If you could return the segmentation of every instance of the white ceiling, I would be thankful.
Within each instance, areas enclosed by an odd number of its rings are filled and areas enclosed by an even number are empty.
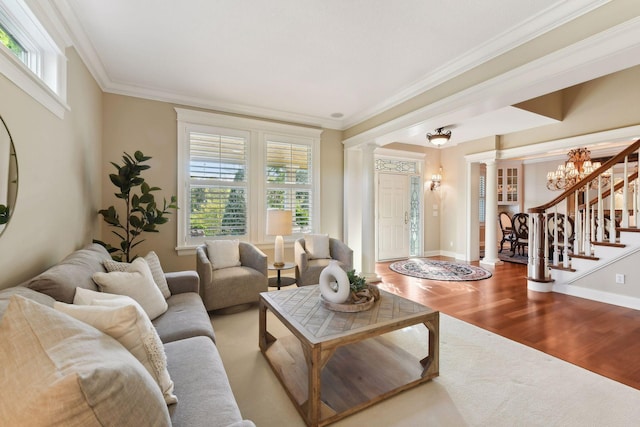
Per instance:
[[[343,129],[370,117],[573,19],[606,2],[602,0],[538,0],[532,1],[478,0],[268,0],[51,0],[64,20],[78,50],[103,89],[107,91],[196,106]],[[465,123],[457,123],[458,132],[468,132],[468,137],[457,136],[459,142],[486,132],[498,134],[548,123],[547,119],[515,109],[500,107],[482,117],[464,117]],[[403,142],[424,141],[424,127],[417,131],[407,127],[395,135]]]

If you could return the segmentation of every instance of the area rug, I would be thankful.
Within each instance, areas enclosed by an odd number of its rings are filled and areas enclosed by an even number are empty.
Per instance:
[[[568,426],[591,426],[624,427],[637,425],[640,418],[640,391],[441,313],[440,318],[440,375],[432,381],[413,388],[335,423],[331,427],[489,426],[493,427]],[[252,420],[258,427],[305,427],[304,423],[258,348],[258,308],[253,308],[240,313],[212,317],[217,345],[243,418]],[[404,344],[410,353],[425,354],[426,342],[423,329],[407,328],[387,335]],[[269,310],[266,327],[276,338],[289,333]]]
[[[389,268],[398,273],[409,276],[423,279],[445,281],[474,281],[486,279],[492,276],[491,272],[481,267],[445,261],[431,260],[424,258],[411,258],[407,260],[399,261],[390,264]]]

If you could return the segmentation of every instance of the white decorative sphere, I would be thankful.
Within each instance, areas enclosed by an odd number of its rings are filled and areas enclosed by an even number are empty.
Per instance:
[[[319,289],[322,296],[326,301],[339,304],[344,303],[347,301],[350,295],[350,285],[348,277],[346,273],[339,265],[337,261],[333,260],[321,272],[319,279]]]

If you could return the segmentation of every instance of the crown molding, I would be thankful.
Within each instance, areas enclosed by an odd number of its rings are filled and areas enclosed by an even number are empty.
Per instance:
[[[53,8],[62,19],[66,27],[66,31],[76,51],[102,90],[105,91],[110,81],[104,66],[99,57],[94,47],[87,36],[85,31],[77,16],[69,4],[66,0],[54,0],[54,4]]]
[[[202,108],[215,111],[242,115],[265,119],[269,119],[283,122],[327,129],[341,129],[341,121],[337,120],[281,111],[252,106],[212,101],[204,98],[185,96],[171,92],[164,91],[159,89],[146,88],[110,82],[108,86],[103,88],[105,92],[127,96],[131,96],[185,106]]]

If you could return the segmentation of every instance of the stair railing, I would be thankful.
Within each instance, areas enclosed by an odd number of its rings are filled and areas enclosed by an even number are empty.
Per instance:
[[[640,138],[611,158],[594,171],[568,188],[548,203],[528,209],[529,219],[529,241],[528,280],[545,283],[553,281],[550,276],[550,268],[571,269],[570,257],[593,257],[593,242],[604,244],[608,233],[608,244],[616,244],[616,192],[622,191],[622,212],[619,225],[624,228],[630,227],[629,200],[633,201],[631,211],[637,228],[640,205],[640,185],[638,178],[637,163],[635,172],[630,170],[629,157],[640,149]],[[623,163],[624,170],[618,177],[617,183],[614,166]],[[608,202],[609,217],[609,229],[605,231],[605,207]],[[570,242],[571,216],[573,217],[573,227],[574,241]],[[549,239],[549,225],[551,217],[553,226],[551,239]],[[630,182],[633,186],[633,196],[630,200],[629,188]],[[558,207],[564,207],[564,215],[558,215]],[[560,224],[562,231],[562,242],[558,241]],[[552,264],[550,264],[549,251],[553,251]],[[573,201],[573,209],[570,213],[570,201]],[[562,265],[558,262],[562,252]],[[568,252],[571,245],[574,252]]]

